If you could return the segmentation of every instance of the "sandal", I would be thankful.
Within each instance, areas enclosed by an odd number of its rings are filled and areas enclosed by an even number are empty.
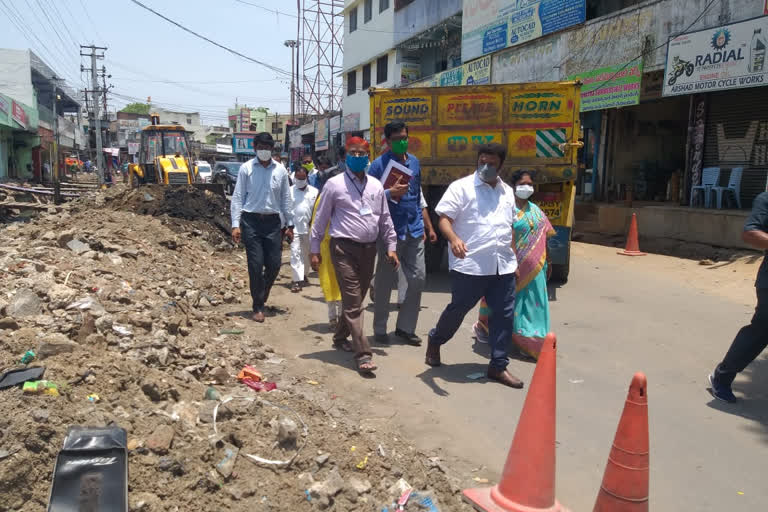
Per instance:
[[[364,374],[372,374],[378,368],[376,364],[372,362],[372,357],[368,355],[365,355],[360,357],[356,358],[357,369],[359,373]]]
[[[292,283],[291,292],[295,293],[299,293],[301,291],[301,287],[299,283],[300,282],[295,282],[293,284]]]
[[[339,350],[341,350],[345,352],[353,352],[353,348],[351,344],[348,340],[344,340],[339,342],[335,341],[333,343],[333,347]]]

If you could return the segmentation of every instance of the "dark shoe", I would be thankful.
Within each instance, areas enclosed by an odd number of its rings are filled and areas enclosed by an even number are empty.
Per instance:
[[[416,335],[407,333],[402,330],[398,329],[395,331],[395,335],[403,340],[408,344],[415,346],[421,346],[422,342],[422,339]]]
[[[299,282],[295,282],[292,284],[291,291],[291,292],[295,293],[299,293],[301,291],[301,287]]]
[[[437,367],[441,366],[441,362],[440,351],[441,345],[429,342],[427,346],[425,361],[426,364],[433,367]]]
[[[736,396],[732,393],[731,387],[718,382],[717,378],[713,372],[708,377],[711,387],[711,393],[715,398],[724,402],[731,403],[735,403],[737,400]]]
[[[492,380],[496,381],[509,387],[520,389],[524,387],[524,384],[521,380],[514,376],[505,369],[504,370],[500,370],[492,368],[488,368],[487,377]]]
[[[251,317],[253,321],[260,323],[263,323],[265,320],[265,316],[263,311],[258,311],[253,313],[252,317]]]
[[[308,278],[308,277],[305,276],[304,280],[302,281],[302,285],[305,286],[310,286],[310,282]]]
[[[374,341],[378,344],[384,345],[388,345],[390,344],[390,340],[388,335],[386,334],[375,334],[374,337]]]

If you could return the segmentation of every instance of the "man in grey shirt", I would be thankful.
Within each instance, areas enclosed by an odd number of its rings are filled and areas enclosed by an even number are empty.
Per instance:
[[[269,133],[263,132],[255,135],[254,142],[257,157],[241,165],[231,202],[232,240],[237,244],[242,240],[246,249],[253,313],[252,319],[257,322],[264,322],[264,308],[281,265],[282,234],[285,227],[285,236],[289,243],[293,240],[293,202],[290,192],[289,174],[283,165],[272,159],[273,139]]]

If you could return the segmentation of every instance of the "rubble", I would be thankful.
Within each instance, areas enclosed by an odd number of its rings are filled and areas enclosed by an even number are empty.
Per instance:
[[[242,252],[231,252],[227,203],[214,193],[171,187],[148,187],[130,191],[116,187],[103,193],[91,193],[20,224],[0,224],[0,364],[0,368],[15,368],[28,350],[36,351],[46,368],[44,379],[57,383],[61,396],[26,394],[17,388],[0,391],[0,454],[9,454],[0,464],[0,510],[45,510],[51,481],[42,473],[53,465],[69,425],[118,425],[128,430],[130,510],[230,510],[237,512],[260,510],[311,510],[323,507],[338,511],[380,508],[392,502],[387,490],[401,477],[411,482],[429,482],[428,488],[441,497],[441,511],[465,510],[448,474],[422,463],[426,456],[412,452],[400,433],[381,428],[374,432],[360,431],[356,417],[340,414],[320,388],[290,375],[290,361],[279,357],[281,332],[256,335],[253,327],[234,321],[226,312],[249,308],[247,273]],[[252,365],[280,386],[268,394],[252,391],[232,377],[246,365]],[[242,396],[254,399],[226,403],[204,399],[209,384],[215,381],[221,397]],[[215,407],[220,445],[211,444]],[[356,466],[367,454],[370,459],[362,471]],[[225,445],[232,455],[219,467],[226,455]],[[386,457],[376,447],[387,446]],[[144,201],[144,193],[152,195],[153,201]],[[243,331],[238,334],[219,334],[224,331]],[[259,460],[282,461],[273,465]],[[95,393],[101,400],[88,401]]]

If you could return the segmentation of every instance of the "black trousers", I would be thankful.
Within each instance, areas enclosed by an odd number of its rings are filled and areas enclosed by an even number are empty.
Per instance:
[[[271,289],[278,275],[281,264],[282,241],[281,222],[279,214],[265,215],[242,212],[240,224],[242,241],[246,249],[251,294],[253,303],[252,307],[254,312],[263,311]]]
[[[757,295],[758,300],[755,313],[750,324],[741,328],[724,358],[716,369],[716,378],[720,383],[730,385],[738,373],[744,370],[768,345],[768,288],[757,288]]]

